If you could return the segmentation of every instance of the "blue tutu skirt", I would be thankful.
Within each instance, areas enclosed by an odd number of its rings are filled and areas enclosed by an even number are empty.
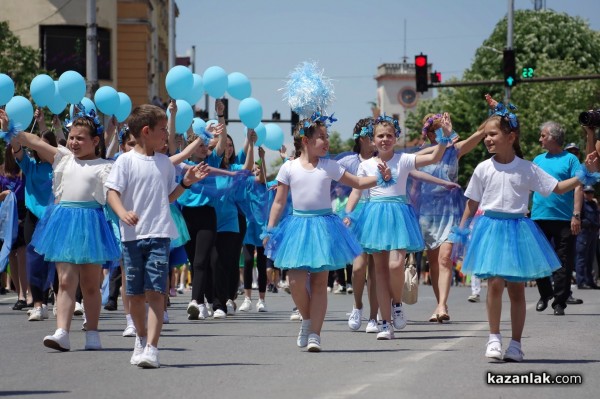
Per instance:
[[[188,257],[184,246],[180,246],[171,249],[169,255],[169,269],[172,270],[177,267],[180,267],[188,262]]]
[[[537,225],[530,219],[520,215],[486,211],[484,215],[477,217],[471,233],[471,237],[467,244],[466,252],[461,271],[466,274],[472,274],[480,278],[499,277],[511,282],[524,282],[549,276],[556,270],[561,267],[561,263],[551,245]]]
[[[170,206],[171,215],[174,221],[178,234],[178,238],[171,240],[170,247],[172,249],[182,246],[190,240],[190,236],[185,221],[179,208],[173,202]]]
[[[77,264],[103,264],[109,261],[118,260],[121,254],[121,245],[111,228],[100,205],[95,202],[62,202],[57,205],[49,206],[43,217],[38,223],[34,232],[31,243],[36,252],[44,256],[44,260],[50,262],[59,262]]]
[[[439,247],[442,243],[447,242],[452,226],[459,226],[465,208],[466,198],[461,189],[457,188],[452,190],[444,190],[443,194],[438,193],[435,195],[421,196],[422,201],[420,205],[419,222],[427,248],[432,249]]]
[[[309,212],[296,211],[291,215],[285,218],[275,230],[268,242],[265,251],[266,256],[271,259],[278,268],[307,270],[313,273],[340,269],[351,263],[355,257],[362,253],[362,249],[356,239],[344,225],[341,219],[329,210]]]
[[[367,202],[358,217],[352,230],[366,253],[376,253],[381,251],[404,250],[408,252],[415,252],[422,251],[425,247],[417,217],[412,206],[406,203],[406,198],[402,196],[396,197],[376,197]]]

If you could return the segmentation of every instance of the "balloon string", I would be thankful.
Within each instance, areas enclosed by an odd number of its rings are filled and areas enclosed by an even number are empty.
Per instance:
[[[33,124],[31,128],[30,134],[31,133],[33,133],[37,120],[35,119],[34,118]]]

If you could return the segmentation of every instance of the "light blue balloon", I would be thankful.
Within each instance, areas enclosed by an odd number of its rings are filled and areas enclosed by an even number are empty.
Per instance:
[[[221,98],[225,93],[228,87],[228,77],[226,71],[222,68],[218,66],[213,66],[206,69],[203,75],[203,81],[204,89],[211,97],[216,98]]]
[[[96,111],[96,107],[93,101],[86,97],[85,97],[81,100],[81,103],[85,108],[86,115],[88,113],[92,110]],[[71,104],[69,108],[69,111],[70,119],[73,119],[73,114],[75,105]]]
[[[85,95],[86,89],[86,85],[85,80],[82,75],[75,71],[70,70],[63,73],[59,78],[58,83],[59,93],[67,103],[78,104]]]
[[[192,106],[196,104],[200,100],[204,94],[204,90],[202,77],[197,74],[193,74],[193,85],[187,97],[183,98],[186,101]]]
[[[7,115],[9,119],[13,121],[15,125],[19,125],[20,129],[24,130],[28,128],[31,123],[34,114],[33,107],[30,101],[26,98],[22,96],[13,96],[10,100],[6,105],[5,110]]]
[[[14,96],[15,88],[13,80],[9,76],[5,74],[0,74],[0,106],[4,105]]]
[[[67,103],[62,97],[59,92],[58,86],[58,82],[56,80],[54,83],[54,94],[51,100],[46,106],[51,110],[52,114],[59,115],[66,109]]]
[[[30,84],[30,93],[32,98],[38,106],[42,107],[46,106],[49,102],[53,100],[55,89],[54,80],[49,76],[45,74],[40,74],[33,79]]]
[[[193,117],[192,128],[193,132],[197,135],[198,135],[203,131],[201,130],[206,128],[206,122],[200,118],[196,117],[194,119]]]
[[[131,112],[132,106],[132,102],[130,98],[127,94],[122,92],[118,92],[119,100],[119,106],[117,112],[116,111],[115,116],[120,124],[125,121]]]
[[[117,92],[113,87],[109,86],[103,86],[98,89],[95,93],[94,100],[99,111],[103,113],[108,116],[115,115],[119,109],[120,104],[120,100],[119,96]]]
[[[255,99],[250,97],[245,99],[241,101],[238,108],[238,112],[240,119],[245,126],[252,129],[256,128],[262,119],[262,115],[263,111],[262,107],[259,101]]]
[[[282,130],[280,126],[276,124],[272,123],[265,124],[266,132],[266,136],[264,144],[266,147],[274,151],[279,151],[284,142],[284,135]]]
[[[266,137],[266,129],[265,125],[261,122],[254,130],[257,135],[257,140],[255,144],[257,147],[263,145],[265,141]]]
[[[184,100],[176,100],[177,107],[177,111],[175,121],[175,131],[180,134],[184,134],[192,124],[193,118],[193,111],[191,105]],[[167,117],[170,117],[170,113],[167,109]]]
[[[193,74],[190,69],[181,65],[177,65],[168,71],[165,81],[166,88],[170,97],[174,99],[183,99],[188,98],[192,89],[194,82]]]
[[[242,100],[251,96],[252,89],[251,84],[249,80],[244,74],[238,72],[234,72],[228,75],[228,93],[233,97],[239,100]]]

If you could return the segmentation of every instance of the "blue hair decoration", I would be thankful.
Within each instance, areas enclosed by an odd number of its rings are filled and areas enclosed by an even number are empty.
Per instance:
[[[289,78],[285,86],[282,90],[285,90],[284,98],[289,104],[293,111],[300,115],[301,118],[306,118],[318,112],[322,114],[335,98],[333,86],[331,79],[326,78],[323,74],[323,70],[320,70],[315,62],[305,62],[299,65],[289,74]]]
[[[0,131],[0,139],[3,139],[8,145],[14,137],[17,136],[18,132],[22,130],[20,124],[16,124],[11,120],[9,120],[9,124],[8,131]]]
[[[124,137],[129,133],[129,128],[127,124],[124,124],[120,130],[118,134],[118,141],[121,146],[122,146]]]
[[[392,124],[395,130],[395,136],[398,137],[401,135],[401,128],[400,128],[398,120],[395,119],[384,114],[374,120],[373,125],[375,125],[379,124],[383,122],[387,122]]]
[[[518,120],[516,115],[508,110],[504,104],[500,102],[498,102],[492,111],[490,109],[490,115],[497,115],[501,117],[506,117],[508,120],[510,126],[515,130],[519,125]],[[517,107],[510,102],[507,107],[512,111],[517,110]]]
[[[356,133],[352,136],[355,140],[360,138],[361,137],[373,137],[373,127],[371,122],[367,126],[363,126],[360,131],[359,133]]]
[[[104,132],[104,128],[97,116],[96,111],[93,109],[86,113],[85,106],[81,103],[79,103],[73,106],[79,110],[79,112],[73,114],[73,119],[65,119],[64,125],[66,128],[70,128],[72,124],[76,119],[81,118],[85,118],[90,120],[95,126],[97,135],[100,136]]]
[[[318,122],[323,122],[328,129],[334,122],[338,121],[338,119],[334,118],[334,112],[331,116],[323,115],[319,112],[314,112],[308,120],[304,121],[303,127],[299,131],[299,136],[302,137],[305,135],[304,129],[306,129]]]

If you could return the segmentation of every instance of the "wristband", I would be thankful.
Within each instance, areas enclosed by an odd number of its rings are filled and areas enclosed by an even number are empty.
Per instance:
[[[217,115],[217,117],[222,118],[220,117],[224,117],[224,115]]]
[[[184,189],[188,189],[192,186],[190,184],[189,186],[184,184],[183,179],[180,183],[180,186],[184,188]]]
[[[13,153],[13,155],[15,155],[19,153],[21,150],[22,152],[22,147],[21,145],[17,151],[14,151],[14,147],[12,151]]]

